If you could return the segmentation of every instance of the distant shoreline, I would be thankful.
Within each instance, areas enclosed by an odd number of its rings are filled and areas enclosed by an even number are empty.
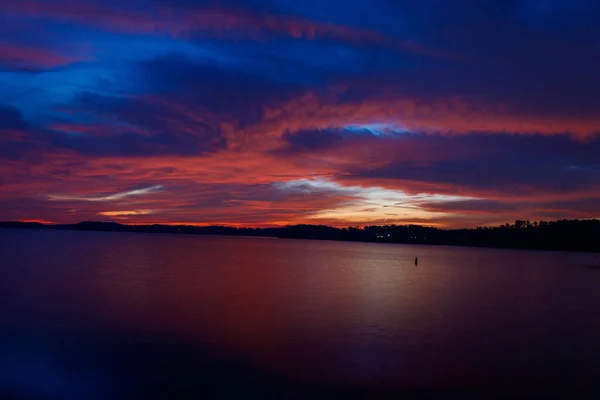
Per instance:
[[[369,226],[361,228],[337,228],[320,225],[297,225],[278,228],[243,228],[219,226],[163,225],[126,225],[110,222],[82,222],[74,224],[43,224],[35,222],[24,222],[12,221],[0,222],[0,228],[41,229],[54,229],[58,230],[154,233],[188,234],[199,235],[261,237],[343,241],[354,242],[465,246],[470,247],[569,251],[600,252],[600,220],[560,220],[534,222],[522,221],[491,228],[459,229],[446,230],[416,225]]]

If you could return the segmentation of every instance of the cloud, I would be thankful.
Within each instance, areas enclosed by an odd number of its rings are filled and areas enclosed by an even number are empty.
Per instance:
[[[579,218],[587,218],[591,217],[596,218],[600,218],[600,197],[595,197],[591,198],[586,198],[567,201],[554,201],[535,204],[537,207],[553,211],[551,212],[566,214],[564,213],[571,214],[575,213],[579,215]]]
[[[282,132],[286,130],[297,131],[311,129],[327,129],[331,127],[341,127],[354,124],[359,125],[371,123],[397,124],[410,131],[437,133],[442,132],[449,135],[455,135],[475,133],[496,133],[501,132],[525,134],[543,134],[558,135],[570,132],[582,138],[595,137],[600,130],[600,121],[596,114],[577,118],[548,115],[544,117],[512,112],[500,103],[491,102],[487,104],[483,101],[457,97],[440,98],[431,101],[394,94],[379,93],[376,98],[373,92],[358,99],[344,100],[344,91],[336,91],[342,95],[323,96],[313,92],[307,92],[283,104],[266,106],[265,117],[259,128],[265,130]]]
[[[408,185],[432,184],[447,192],[468,192],[489,196],[509,198],[513,197],[558,196],[596,191],[600,180],[600,166],[597,154],[600,149],[600,141],[596,139],[587,143],[575,142],[564,136],[549,138],[538,136],[513,136],[499,134],[495,135],[475,135],[452,138],[432,137],[430,141],[434,146],[443,144],[445,155],[442,159],[431,159],[424,162],[397,159],[375,168],[357,168],[348,175],[351,179],[360,180],[364,178],[403,182]],[[411,137],[397,139],[400,150],[404,140],[410,143]]]
[[[122,200],[123,199],[134,196],[139,196],[159,191],[163,189],[163,186],[159,185],[152,186],[115,193],[103,195],[89,195],[85,196],[71,195],[48,195],[48,200],[53,201],[64,201],[77,202],[81,201],[86,202],[102,202]]]
[[[274,154],[289,155],[295,155],[305,153],[310,153],[330,149],[341,146],[343,140],[350,140],[352,133],[339,129],[332,129],[330,130],[303,130],[298,132],[292,133],[288,131],[284,133],[282,138],[284,142],[284,147],[274,150]]]
[[[116,211],[103,211],[98,213],[98,215],[105,216],[118,219],[126,219],[130,216],[139,216],[155,214],[157,210],[145,210],[138,210]]]
[[[461,212],[476,213],[481,212],[485,213],[504,212],[509,211],[513,212],[519,209],[516,204],[505,203],[495,200],[484,199],[482,200],[474,200],[452,201],[436,202],[422,203],[421,206],[426,209],[444,212]]]
[[[97,120],[106,122],[100,133],[80,124],[71,125],[68,123],[53,127],[55,132],[45,135],[51,145],[59,148],[73,150],[84,155],[107,156],[111,157],[122,156],[136,157],[140,156],[163,155],[195,156],[218,151],[226,147],[227,142],[218,126],[212,126],[203,116],[187,107],[167,102],[156,98],[103,96],[99,94],[86,92],[81,95],[78,102],[75,106],[75,110],[92,116]]]
[[[320,220],[324,219],[335,225],[343,224],[350,220],[364,224],[376,219],[385,220],[392,223],[400,218],[404,220],[413,220],[432,221],[436,216],[436,211],[423,206],[435,202],[456,202],[474,200],[466,197],[431,194],[410,194],[398,189],[390,189],[374,186],[351,186],[342,184],[326,179],[306,179],[282,182],[275,185],[282,190],[298,193],[313,193],[323,196],[333,196],[346,199],[332,209],[322,209],[310,216],[311,220]],[[390,218],[389,208],[402,209],[402,214],[392,213],[394,218]]]
[[[161,97],[174,103],[207,111],[213,116],[244,125],[251,123],[259,123],[263,115],[263,108],[266,104],[275,103],[290,99],[303,87],[299,84],[282,82],[254,71],[243,65],[224,66],[200,60],[195,60],[182,54],[169,54],[141,63],[135,73],[144,91],[159,92]]]
[[[0,3],[0,143],[0,218],[69,221],[110,216],[136,222],[256,223],[261,225],[318,221],[335,224],[418,221],[446,226],[485,224],[544,215],[585,217],[594,214],[600,193],[600,85],[598,44],[600,29],[594,18],[600,10],[593,2],[531,1],[488,2],[473,8],[472,0],[374,0],[370,3],[309,0],[297,2],[275,0],[177,1],[19,0]],[[169,187],[169,197],[161,192],[129,193],[149,186]],[[154,210],[151,214],[134,213],[138,210]]]
[[[27,123],[23,118],[22,113],[16,108],[9,105],[4,105],[0,104],[0,131],[21,131],[25,130],[29,127]]]

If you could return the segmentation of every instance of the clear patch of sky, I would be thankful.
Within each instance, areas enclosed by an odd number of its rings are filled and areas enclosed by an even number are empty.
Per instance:
[[[551,22],[559,22],[564,19],[566,13],[571,13],[583,11],[594,2],[590,0],[522,0],[520,6],[517,11],[518,16],[527,22],[541,24]]]
[[[600,3],[596,0],[523,0],[516,12],[516,19],[530,28],[534,28],[543,32],[544,36],[553,38],[563,42],[568,38],[581,44],[587,44],[597,48],[597,35],[600,31],[600,28],[597,22],[600,11]]]

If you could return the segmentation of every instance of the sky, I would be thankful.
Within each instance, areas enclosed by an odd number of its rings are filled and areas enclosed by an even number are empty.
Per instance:
[[[518,219],[600,218],[600,4],[594,0],[196,0],[3,0],[0,4],[0,219],[68,223],[89,220],[127,223],[214,224],[260,227],[302,223],[353,226],[377,224],[420,224],[448,228],[503,224]]]

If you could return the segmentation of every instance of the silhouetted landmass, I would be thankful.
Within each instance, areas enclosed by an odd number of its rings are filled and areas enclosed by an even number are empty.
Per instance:
[[[282,228],[280,236],[284,238],[317,239],[325,239],[351,241],[359,241],[466,246],[532,249],[583,251],[600,251],[600,220],[569,220],[530,222],[518,220],[513,224],[507,224],[495,227],[483,227],[471,229],[441,229],[416,225],[367,226],[363,228],[350,228],[340,229],[324,226],[300,225]]]
[[[243,228],[223,226],[153,225],[126,225],[109,222],[84,222],[73,224],[48,225],[37,223],[13,222],[0,222],[0,228],[60,229],[69,230],[164,233],[181,234],[253,236],[302,239],[377,242],[486,247],[600,252],[600,220],[559,220],[534,222],[522,221],[495,227],[484,227],[472,229],[441,229],[416,225],[367,226],[362,228],[338,228],[320,225],[297,225],[280,228]]]

